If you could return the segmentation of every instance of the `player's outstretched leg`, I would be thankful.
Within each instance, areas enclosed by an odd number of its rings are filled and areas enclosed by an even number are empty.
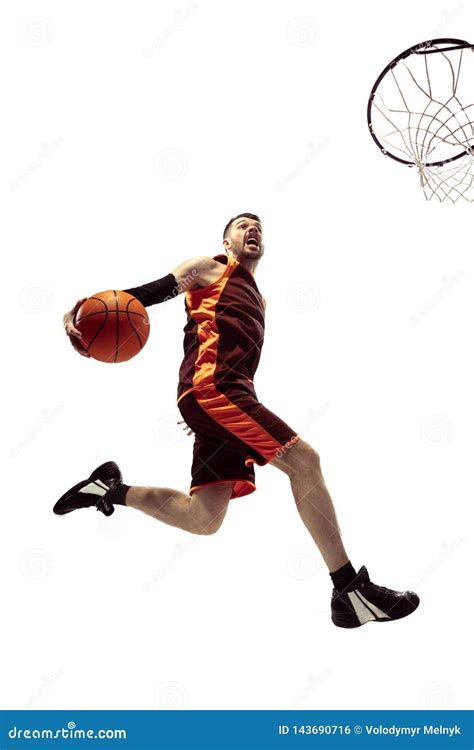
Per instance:
[[[298,511],[307,528],[318,547],[330,571],[335,571],[348,563],[349,559],[343,544],[334,506],[322,474],[319,456],[309,444],[300,439],[279,458],[272,459],[271,463],[288,475]]]
[[[126,496],[126,506],[132,507],[168,524],[182,529],[194,534],[207,535],[214,533],[220,528],[227,510],[233,487],[233,481],[198,488],[191,495],[169,488],[140,487],[136,486],[130,487]]]
[[[169,488],[133,487],[123,484],[120,470],[116,463],[109,461],[96,468],[89,477],[76,484],[59,499],[52,510],[57,514],[61,515],[83,508],[94,507],[108,516],[114,512],[114,505],[121,504],[141,511],[163,522],[195,534],[208,535],[216,532],[221,525],[225,515],[232,492],[233,482],[229,482],[197,488],[191,495]]]
[[[328,567],[334,586],[331,604],[332,618],[335,625],[346,628],[358,627],[370,621],[384,622],[402,618],[410,614],[418,607],[419,597],[412,591],[397,591],[378,586],[371,582],[366,568],[362,567],[357,574],[351,564],[344,547],[334,507],[322,474],[319,456],[309,444],[299,439],[284,455],[270,462],[289,476],[296,504],[301,517],[318,547]]]

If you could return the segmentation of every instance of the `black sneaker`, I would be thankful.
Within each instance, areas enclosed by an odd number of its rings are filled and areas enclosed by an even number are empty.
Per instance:
[[[365,565],[360,570],[354,580],[340,592],[334,589],[331,602],[332,620],[336,626],[346,628],[356,628],[370,621],[383,622],[399,619],[405,617],[415,611],[419,604],[419,598],[416,593],[409,591],[399,592],[379,586],[371,582]]]
[[[96,468],[88,479],[81,481],[65,493],[55,504],[53,510],[55,514],[62,515],[78,509],[94,506],[108,517],[114,512],[114,507],[110,500],[112,494],[122,482],[121,471],[115,462],[109,461]]]

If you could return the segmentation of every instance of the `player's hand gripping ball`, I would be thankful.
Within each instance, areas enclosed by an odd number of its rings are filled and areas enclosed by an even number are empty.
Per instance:
[[[95,294],[85,300],[77,310],[74,320],[74,325],[81,333],[80,343],[90,357],[103,362],[122,362],[130,359],[140,352],[147,341],[150,329],[148,313],[141,302],[131,295],[125,292],[117,290],[110,290]]]

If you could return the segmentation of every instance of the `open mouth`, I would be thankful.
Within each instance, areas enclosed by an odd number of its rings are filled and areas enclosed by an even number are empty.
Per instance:
[[[247,240],[246,245],[247,243],[247,246],[257,249],[259,248],[259,244],[257,238],[253,236],[250,236]]]

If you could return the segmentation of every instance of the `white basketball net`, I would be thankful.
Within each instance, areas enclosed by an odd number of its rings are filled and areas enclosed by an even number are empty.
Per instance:
[[[382,79],[375,93],[372,105],[372,131],[383,146],[383,150],[417,167],[424,196],[429,200],[435,196],[441,201],[448,199],[454,203],[462,198],[474,202],[474,49],[466,48],[446,51],[443,44],[439,46],[434,44],[429,49],[442,50],[426,54],[412,53],[406,58],[399,61]],[[432,162],[444,162],[460,154],[460,158],[435,167]]]

